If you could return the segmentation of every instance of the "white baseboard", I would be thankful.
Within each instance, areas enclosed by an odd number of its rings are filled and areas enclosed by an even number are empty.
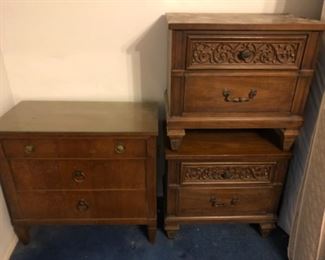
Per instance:
[[[15,248],[17,243],[18,243],[18,239],[15,233],[13,231],[13,235],[10,243],[9,244],[9,245],[6,251],[2,257],[2,259],[0,255],[1,260],[9,260],[11,255],[13,252]]]

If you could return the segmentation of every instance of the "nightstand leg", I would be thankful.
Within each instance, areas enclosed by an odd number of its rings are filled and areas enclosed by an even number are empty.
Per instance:
[[[156,225],[147,225],[147,232],[148,240],[151,242],[149,243],[154,243],[155,241],[157,228]]]
[[[282,149],[285,151],[289,151],[292,147],[296,139],[299,134],[299,129],[279,129],[277,132],[281,140]]]
[[[177,233],[178,230],[179,232],[180,226],[178,225],[167,225],[166,227],[165,225],[165,230],[166,234],[169,239],[174,239]]]
[[[29,243],[30,239],[29,230],[29,226],[23,225],[15,225],[14,228],[16,234],[19,239],[19,241],[25,245],[27,245]]]
[[[170,145],[172,150],[178,150],[182,142],[182,140],[185,135],[185,130],[183,129],[168,129],[167,132],[167,134],[170,140]]]
[[[265,238],[266,237],[276,228],[276,225],[273,223],[263,223],[259,224],[259,230],[261,234],[261,236]]]

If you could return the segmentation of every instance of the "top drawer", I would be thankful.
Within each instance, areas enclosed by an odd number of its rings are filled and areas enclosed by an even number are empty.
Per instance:
[[[303,34],[295,35],[249,34],[231,34],[227,35],[211,34],[207,34],[207,32],[195,33],[191,33],[187,34],[187,44],[186,65],[187,69],[276,69],[299,69],[301,62],[307,36]]]
[[[17,157],[44,158],[97,158],[116,157],[120,158],[127,157],[146,157],[146,139],[128,138],[118,138],[108,137],[106,138],[84,138],[80,139],[74,138],[65,139],[45,138],[35,138],[17,139],[3,140],[3,146],[6,156],[13,158]]]

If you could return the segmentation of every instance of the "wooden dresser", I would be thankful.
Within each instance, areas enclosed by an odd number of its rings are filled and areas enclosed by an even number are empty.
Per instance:
[[[267,236],[274,227],[277,217],[277,211],[287,170],[288,160],[291,156],[290,152],[283,151],[273,144],[264,133],[250,130],[203,130],[201,131],[188,131],[178,152],[166,148],[166,157],[168,164],[168,171],[165,188],[166,202],[165,231],[170,239],[174,237],[181,224],[219,222],[229,222],[258,223],[263,236]]]
[[[278,134],[282,141],[281,145],[284,150],[290,149],[303,123],[303,113],[316,59],[320,33],[325,29],[325,23],[318,21],[294,17],[290,15],[268,14],[203,14],[169,13],[167,17],[169,32],[169,83],[166,100],[167,114],[167,134],[170,139],[171,147],[174,151],[179,148],[186,129],[247,128],[270,128],[277,129]]]
[[[30,225],[37,224],[138,224],[147,225],[149,241],[154,241],[156,230],[156,138],[158,131],[157,109],[154,104],[132,103],[86,102],[31,102],[22,102],[7,113],[0,120],[0,172],[1,182],[13,225],[20,240],[24,243],[28,243],[28,229]]]

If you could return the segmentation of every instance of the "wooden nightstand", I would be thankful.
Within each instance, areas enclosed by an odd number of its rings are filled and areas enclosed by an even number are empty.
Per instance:
[[[275,226],[279,202],[287,171],[288,162],[292,153],[283,151],[273,144],[272,140],[265,137],[264,133],[250,130],[202,130],[200,131],[188,131],[179,150],[175,151],[166,148],[166,157],[168,164],[168,170],[166,178],[165,195],[166,208],[165,223],[165,229],[169,239],[174,237],[181,224],[234,222],[247,223],[258,223],[263,236],[268,235]]]
[[[167,17],[169,32],[169,85],[167,91],[166,105],[167,109],[167,134],[170,138],[171,148],[176,151],[180,146],[186,129],[272,128],[277,130],[282,142],[282,149],[286,150],[290,149],[303,123],[303,113],[312,77],[320,35],[325,28],[324,22],[295,17],[291,15],[271,14],[225,14],[169,13]]]
[[[1,181],[13,225],[20,240],[24,243],[28,243],[28,226],[35,224],[140,224],[147,225],[149,240],[153,242],[155,237],[156,229],[156,139],[158,133],[157,107],[153,104],[133,103],[87,102],[26,102],[19,104],[3,116],[0,120],[0,173]]]

